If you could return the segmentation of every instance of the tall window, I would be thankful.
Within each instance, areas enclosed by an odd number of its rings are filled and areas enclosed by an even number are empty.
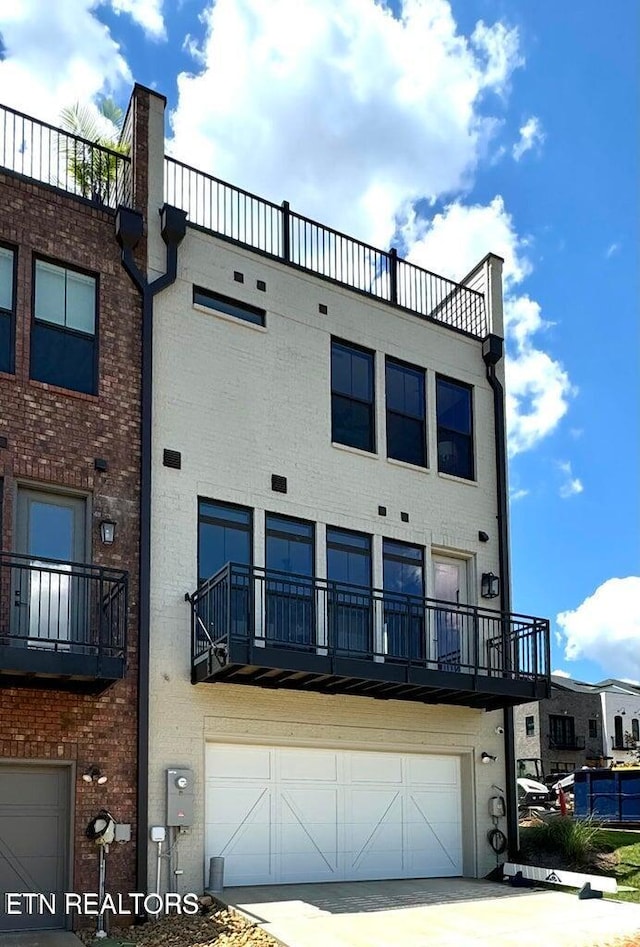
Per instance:
[[[371,539],[370,535],[347,531],[327,526],[326,541],[327,555],[329,645],[340,650],[362,655],[372,653]]]
[[[200,584],[211,577],[230,561],[243,565],[250,565],[252,558],[252,510],[200,498],[199,505],[199,525],[198,574]]]
[[[438,471],[472,480],[474,475],[472,407],[472,392],[469,386],[438,376],[436,385],[437,411]]]
[[[420,658],[424,656],[424,550],[420,547],[389,540],[383,540],[384,625],[385,626],[386,652],[389,656],[403,658]]]
[[[527,736],[533,736],[535,733],[535,723],[533,715],[527,715],[525,718],[525,731]]]
[[[97,310],[97,283],[95,277],[37,259],[34,266],[34,316],[31,335],[31,378],[81,392],[93,394],[97,393],[97,355],[96,332]]]
[[[426,467],[425,394],[425,375],[424,370],[387,358],[386,363],[386,408],[387,430],[387,457]]]
[[[10,373],[14,371],[14,324],[15,302],[15,254],[12,249],[0,245],[0,371]]]
[[[573,716],[563,715],[549,715],[550,739],[550,744],[551,748],[568,749],[576,748],[575,722]]]
[[[640,741],[640,726],[638,718],[633,718],[631,722],[631,732],[632,740],[636,743]]]
[[[314,525],[309,522],[267,513],[266,522],[266,637],[283,644],[310,645],[315,644],[315,613],[313,593],[314,558]]]
[[[624,742],[623,723],[622,716],[616,715],[614,718],[614,749],[624,749]]]
[[[588,734],[590,739],[598,738],[598,722],[596,718],[590,718],[588,721]]]
[[[371,452],[375,451],[374,388],[374,353],[347,343],[332,339],[331,358],[332,423],[332,441]]]

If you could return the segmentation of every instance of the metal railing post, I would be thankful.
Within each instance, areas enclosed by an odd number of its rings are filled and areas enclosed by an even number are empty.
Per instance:
[[[397,305],[398,295],[397,289],[398,289],[397,281],[398,271],[398,255],[396,247],[391,247],[387,255],[389,266],[389,283],[390,301],[393,305]]]
[[[290,227],[290,207],[289,202],[285,200],[282,203],[282,259],[286,262],[290,262],[291,256],[291,249],[290,244],[291,240]]]

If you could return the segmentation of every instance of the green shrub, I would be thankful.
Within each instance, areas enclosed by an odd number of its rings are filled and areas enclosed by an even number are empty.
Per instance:
[[[577,867],[589,865],[598,849],[596,845],[596,837],[600,826],[591,819],[576,821],[570,816],[559,816],[559,817],[523,830],[521,834],[521,846],[524,853],[530,855],[539,852],[561,856],[568,863]]]

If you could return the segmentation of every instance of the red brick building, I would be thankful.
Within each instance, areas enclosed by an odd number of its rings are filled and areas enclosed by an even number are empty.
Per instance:
[[[88,822],[105,807],[119,824],[131,825],[131,841],[111,845],[107,860],[107,890],[112,894],[136,891],[137,738],[141,426],[141,295],[123,267],[113,225],[117,205],[144,207],[145,169],[136,177],[131,173],[136,146],[144,160],[145,94],[139,88],[125,126],[130,154],[116,155],[3,107],[0,128],[0,514],[1,529],[0,594],[0,893],[37,891],[59,895],[55,913],[10,916],[0,909],[0,930],[70,926],[62,907],[61,893],[98,891],[98,847],[84,836]]]

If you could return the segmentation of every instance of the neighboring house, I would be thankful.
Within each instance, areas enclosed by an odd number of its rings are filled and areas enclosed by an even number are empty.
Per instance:
[[[499,825],[515,839],[515,780],[510,707],[548,693],[548,621],[510,614],[503,400],[501,260],[489,254],[459,286],[256,196],[164,156],[162,100],[151,98],[149,145],[148,267],[151,275],[164,270],[158,210],[166,200],[188,212],[188,227],[178,252],[177,279],[154,301],[154,331],[150,613],[149,825],[168,826],[169,866],[162,883],[180,891],[201,890],[211,857],[224,856],[226,885],[483,874],[496,865],[486,834],[492,826],[488,800],[508,788],[510,816]],[[157,850],[149,844],[149,873],[154,878]]]
[[[118,822],[131,825],[135,838],[139,507],[140,499],[140,296],[120,264],[120,251],[114,237],[114,208],[130,194],[130,161],[7,108],[0,107],[0,503],[2,535],[0,569],[0,930],[68,926],[72,919],[64,915],[62,893],[98,891],[98,848],[84,836],[88,822],[105,806]],[[115,893],[136,890],[134,841],[111,847],[107,869],[108,889]],[[7,915],[3,895],[8,891],[56,895],[55,910]]]
[[[535,774],[535,760],[539,760],[545,776],[557,772],[569,772],[584,766],[608,766],[613,763],[631,761],[635,747],[640,747],[640,688],[623,682],[609,679],[595,684],[590,684],[553,675],[550,696],[538,702],[518,705],[515,712],[516,755],[518,762],[518,775]]]

